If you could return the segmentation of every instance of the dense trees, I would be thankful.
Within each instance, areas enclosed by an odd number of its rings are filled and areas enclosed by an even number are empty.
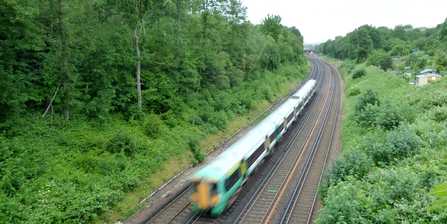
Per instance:
[[[16,115],[30,104],[32,109],[44,110],[49,105],[56,114],[63,112],[67,120],[74,116],[88,114],[92,116],[100,116],[114,111],[118,112],[136,105],[138,110],[161,112],[169,111],[166,100],[180,93],[196,92],[200,87],[222,89],[227,88],[226,80],[231,80],[230,86],[235,86],[244,80],[243,73],[253,72],[257,69],[276,69],[278,65],[297,61],[302,64],[300,51],[302,47],[302,38],[299,32],[294,32],[292,28],[282,27],[280,16],[267,16],[262,25],[258,28],[245,21],[245,9],[241,2],[236,0],[226,1],[95,1],[91,2],[58,0],[53,2],[36,0],[25,3],[2,2],[2,62],[1,67],[3,92],[1,120],[4,126],[8,116]]]
[[[124,0],[69,1],[65,0],[0,1],[0,223],[84,223],[98,218],[108,223],[120,218],[111,216],[113,206],[116,214],[129,214],[127,209],[138,202],[140,196],[130,199],[124,198],[125,193],[138,189],[144,191],[155,188],[172,173],[156,176],[155,172],[161,172],[168,160],[176,159],[190,163],[203,161],[205,151],[210,149],[211,143],[202,149],[202,140],[209,135],[225,131],[230,121],[256,107],[260,102],[273,100],[294,82],[304,77],[308,70],[303,51],[303,39],[297,28],[282,26],[280,17],[268,15],[261,25],[255,25],[246,21],[246,9],[240,0]],[[124,205],[116,205],[123,199],[133,201]]]
[[[370,65],[380,66],[383,70],[390,68],[397,68],[391,61],[391,57],[400,58],[414,52],[421,52],[416,57],[418,58],[426,55],[434,56],[434,60],[439,60],[441,66],[438,66],[439,70],[446,70],[442,67],[444,59],[443,55],[446,45],[445,38],[446,22],[442,23],[435,28],[427,28],[423,30],[415,29],[410,25],[397,25],[393,30],[385,27],[380,27],[376,28],[368,25],[364,25],[347,34],[345,37],[336,37],[335,40],[329,40],[317,46],[316,51],[342,60],[349,59],[361,63],[368,59],[367,64]],[[414,68],[422,69],[429,64],[424,64],[424,59],[420,58],[419,63],[412,64],[404,60],[402,61],[407,65],[403,67],[409,66]]]

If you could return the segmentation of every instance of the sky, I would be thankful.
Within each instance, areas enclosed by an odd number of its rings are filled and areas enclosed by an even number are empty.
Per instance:
[[[435,27],[439,24],[443,23],[447,16],[447,0],[371,0],[367,1],[363,0],[307,0],[303,1],[291,0],[241,0],[242,4],[247,7],[247,18],[253,24],[259,24],[268,14],[281,16],[281,25],[289,27],[295,26],[301,33],[304,39],[304,44],[314,44],[326,42],[328,39],[334,40],[336,36],[344,36],[362,25],[369,25],[377,28],[385,26],[393,30],[396,25],[411,25],[415,28],[420,27]]]

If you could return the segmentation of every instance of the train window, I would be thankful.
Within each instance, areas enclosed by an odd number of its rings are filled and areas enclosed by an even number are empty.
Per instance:
[[[275,131],[269,136],[269,141],[272,142],[275,140],[277,134],[275,129]]]
[[[256,150],[248,159],[247,161],[248,167],[251,167],[252,165],[259,157],[265,149],[263,144],[261,144]]]
[[[294,112],[292,112],[287,118],[287,123],[289,123],[292,119],[294,116]]]
[[[218,193],[217,188],[217,184],[213,183],[209,185],[211,185],[211,190],[210,195],[216,195]]]
[[[233,172],[234,173],[230,175],[225,181],[225,187],[226,191],[229,191],[240,178],[241,177],[240,174],[240,168],[239,168]]]
[[[282,121],[280,126],[279,126],[277,130],[277,134],[279,135],[284,128],[285,127],[284,123],[285,125],[284,121]]]

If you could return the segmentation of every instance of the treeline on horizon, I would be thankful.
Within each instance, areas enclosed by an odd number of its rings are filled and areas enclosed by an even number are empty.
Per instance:
[[[329,40],[316,46],[316,52],[335,58],[343,60],[349,60],[360,63],[377,66],[384,70],[389,69],[404,71],[407,66],[414,72],[429,68],[435,69],[438,71],[447,71],[447,17],[444,22],[438,25],[434,28],[415,28],[411,25],[399,25],[392,29],[385,27],[375,27],[368,25],[364,25],[359,27],[345,36],[338,36],[333,40]],[[393,63],[393,58],[402,58],[401,63]]]
[[[224,133],[230,123],[240,116],[246,116],[261,104],[271,103],[307,74],[309,66],[303,51],[303,38],[297,28],[282,26],[280,16],[267,15],[260,25],[255,25],[247,21],[245,8],[240,0],[176,0],[154,1],[130,0],[95,0],[91,1],[71,0],[31,0],[27,1],[0,1],[0,223],[66,223],[111,222],[124,219],[143,206],[137,203],[182,168],[201,162],[206,151],[225,138],[222,134],[203,148],[202,141],[210,135]]]

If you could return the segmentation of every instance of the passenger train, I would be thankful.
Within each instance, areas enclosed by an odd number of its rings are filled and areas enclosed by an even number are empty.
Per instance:
[[[208,164],[191,177],[191,193],[192,210],[196,213],[217,217],[234,202],[240,191],[242,186],[265,157],[272,153],[274,147],[278,142],[282,136],[293,123],[314,94],[316,87],[316,80],[312,79],[308,81],[296,92],[279,107],[270,114],[267,117]]]

